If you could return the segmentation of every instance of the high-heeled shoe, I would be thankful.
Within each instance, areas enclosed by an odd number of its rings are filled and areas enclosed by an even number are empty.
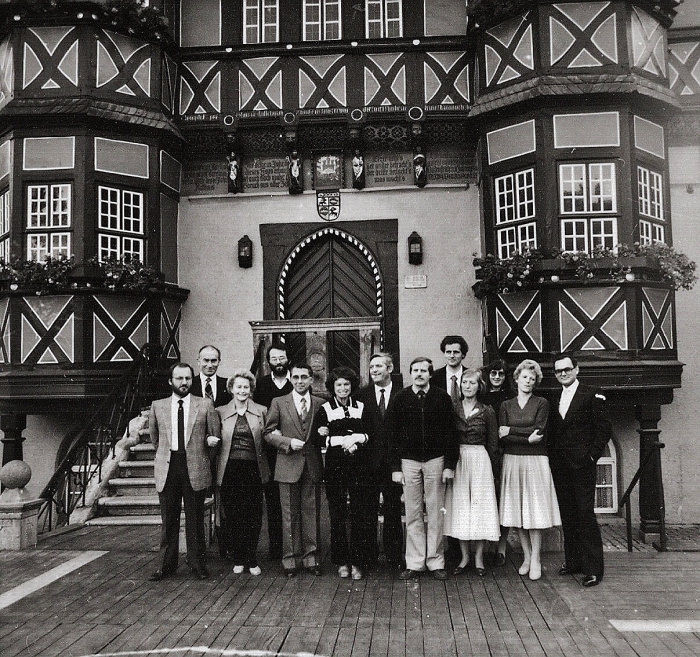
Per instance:
[[[453,569],[452,574],[454,576],[459,576],[463,574],[468,570],[469,564],[467,564],[464,566],[459,565]]]
[[[475,567],[475,570],[478,576],[480,577],[484,577],[486,573],[486,569],[482,567]]]

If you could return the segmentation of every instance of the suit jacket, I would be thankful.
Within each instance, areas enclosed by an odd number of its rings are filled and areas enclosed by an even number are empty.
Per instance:
[[[216,396],[214,400],[214,406],[217,408],[227,404],[233,399],[226,386],[227,378],[216,375]],[[205,395],[202,386],[201,378],[198,372],[193,379],[190,393],[199,397],[204,397]]]
[[[215,410],[211,400],[191,395],[188,422],[185,428],[185,452],[189,479],[193,489],[199,491],[208,488],[211,484],[210,450],[207,446],[206,438],[210,435],[221,437],[219,416]],[[154,472],[157,492],[162,492],[167,478],[171,454],[171,437],[172,433],[171,412],[171,397],[153,401],[149,414],[149,424],[150,438],[156,449]]]
[[[564,419],[560,416],[558,408],[562,393],[560,389],[553,399],[548,429],[549,453],[553,464],[564,463],[575,469],[599,460],[611,436],[611,424],[607,416],[605,396],[599,389],[580,383]]]
[[[323,478],[323,464],[320,448],[312,438],[313,420],[324,400],[311,394],[311,406],[307,420],[308,425],[307,432],[303,431],[302,425],[294,403],[293,394],[289,394],[272,400],[267,416],[264,432],[264,439],[270,444],[276,447],[277,455],[274,478],[276,482],[287,483],[296,483],[301,477],[306,462],[313,483],[321,482]],[[291,450],[291,438],[296,438],[306,443],[303,449],[296,451]],[[277,429],[281,433],[274,433]]]
[[[446,378],[447,374],[447,370],[446,366],[434,371],[433,375],[430,380],[430,385],[434,385],[450,393],[450,391],[447,386],[447,382]],[[460,383],[460,378],[458,375],[458,387]],[[462,364],[462,371],[466,369]]]
[[[262,484],[268,483],[270,476],[270,471],[267,459],[263,451],[264,443],[262,436],[266,417],[266,408],[249,400],[245,416],[254,437],[256,456]],[[235,402],[231,401],[230,403],[217,409],[221,422],[221,436],[222,440],[218,456],[217,471],[217,485],[221,485],[231,448],[233,434],[238,414],[235,406]]]
[[[386,468],[390,469],[389,464],[389,444],[390,428],[388,423],[391,416],[389,409],[401,387],[394,382],[389,397],[386,401],[386,412],[383,420],[380,415],[375,392],[375,385],[372,383],[362,388],[356,393],[355,398],[364,404],[363,422],[369,438],[367,449],[367,462],[371,471],[377,473]]]

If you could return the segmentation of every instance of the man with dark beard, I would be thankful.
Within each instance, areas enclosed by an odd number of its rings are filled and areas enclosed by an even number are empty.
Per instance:
[[[271,372],[258,381],[254,394],[254,402],[269,408],[273,399],[289,394],[293,389],[289,376],[289,363],[286,344],[275,342],[267,349],[266,356]],[[269,558],[273,560],[282,558],[282,518],[278,483],[272,478],[265,486],[265,493],[268,527],[269,551]],[[277,449],[266,441],[265,446],[266,453],[271,473],[275,472]]]

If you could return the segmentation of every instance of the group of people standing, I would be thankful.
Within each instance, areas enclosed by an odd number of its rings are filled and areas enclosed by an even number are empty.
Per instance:
[[[370,384],[358,390],[358,375],[347,366],[333,369],[326,380],[328,401],[311,394],[313,372],[307,364],[290,364],[284,343],[274,343],[266,352],[270,373],[259,381],[247,370],[236,370],[228,380],[216,375],[221,353],[210,344],[200,349],[198,377],[188,364],[176,364],[171,371],[172,397],[154,403],[149,419],[151,439],[156,446],[156,481],[163,518],[161,566],[151,579],[160,580],[176,569],[180,496],[184,497],[187,522],[187,561],[196,575],[205,578],[203,531],[198,512],[192,512],[196,527],[190,529],[188,509],[203,507],[206,477],[195,483],[190,467],[202,470],[205,458],[215,456],[215,478],[220,514],[219,548],[222,555],[232,560],[234,572],[260,575],[256,552],[262,524],[264,498],[267,511],[270,559],[281,559],[285,575],[293,578],[301,569],[321,575],[320,542],[321,487],[324,483],[330,519],[330,555],[340,577],[359,580],[379,563],[378,516],[382,514],[382,542],[387,565],[408,580],[427,570],[438,580],[447,579],[444,536],[449,537],[458,561],[451,574],[458,577],[468,569],[473,548],[475,573],[485,575],[485,542],[497,542],[496,565],[504,565],[509,528],[516,527],[524,557],[518,573],[539,580],[542,570],[540,555],[543,529],[563,525],[566,558],[559,574],[583,574],[583,586],[596,586],[603,577],[602,541],[595,515],[595,465],[611,436],[602,392],[578,382],[578,365],[573,355],[561,354],[554,358],[554,371],[562,388],[551,402],[532,393],[543,377],[539,363],[526,359],[516,367],[509,387],[505,363],[499,360],[478,371],[461,366],[469,347],[462,336],[446,336],[441,344],[446,366],[435,371],[429,357],[417,357],[410,363],[410,386],[400,389],[393,379],[394,363],[390,353],[373,353],[369,365]],[[190,417],[177,419],[184,399]],[[188,501],[187,483],[198,492]],[[405,517],[405,542],[402,520],[402,494]],[[196,434],[199,447],[191,448]]]

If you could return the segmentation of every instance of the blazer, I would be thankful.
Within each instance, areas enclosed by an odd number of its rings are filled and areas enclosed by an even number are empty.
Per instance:
[[[555,396],[552,403],[549,424],[549,449],[550,457],[554,462],[566,464],[576,469],[597,461],[602,455],[611,437],[611,424],[607,416],[605,395],[598,389],[579,382],[578,388],[572,399],[565,418],[561,417],[558,410],[562,389]]]
[[[185,428],[185,452],[189,479],[193,489],[199,491],[208,488],[211,484],[210,450],[207,446],[206,438],[210,435],[221,437],[221,429],[219,416],[215,410],[211,400],[191,395],[188,422]],[[167,477],[171,454],[171,437],[172,433],[171,412],[171,397],[153,401],[149,414],[149,423],[150,439],[156,449],[154,468],[156,488],[159,493],[163,491]]]
[[[362,402],[364,406],[363,421],[365,429],[369,437],[369,441],[366,447],[368,468],[374,473],[378,473],[383,469],[389,469],[389,442],[390,432],[389,419],[391,415],[389,411],[392,404],[401,387],[394,382],[389,397],[386,401],[386,412],[383,420],[380,416],[375,391],[375,385],[372,383],[360,389],[355,395],[355,399]]]
[[[430,380],[430,385],[438,387],[450,393],[450,391],[447,386],[447,370],[446,366],[433,371],[434,372]],[[458,387],[460,384],[460,378],[458,375]],[[462,372],[466,369],[462,364]]]
[[[263,450],[264,442],[262,436],[265,423],[267,408],[248,400],[245,416],[254,438],[256,456],[262,484],[267,483],[270,479],[270,471],[267,459]],[[221,436],[222,440],[217,460],[217,485],[221,485],[232,445],[232,438],[238,415],[234,400],[217,409],[221,422]]]
[[[293,400],[293,393],[273,399],[267,415],[263,436],[266,441],[277,449],[277,456],[274,477],[275,481],[283,483],[295,483],[299,481],[306,463],[312,483],[320,483],[323,478],[323,465],[321,453],[321,449],[312,438],[312,430],[316,413],[324,402],[321,398],[311,395],[311,406],[309,410],[307,432],[303,431],[302,425]],[[296,438],[305,442],[305,447],[295,452],[291,448],[291,438]],[[274,433],[277,429],[281,433]]]
[[[214,406],[218,408],[219,407],[227,404],[233,399],[226,386],[227,382],[227,378],[216,375],[216,388],[217,392],[214,401]],[[205,397],[202,387],[200,373],[197,373],[193,379],[190,393],[199,397]]]

